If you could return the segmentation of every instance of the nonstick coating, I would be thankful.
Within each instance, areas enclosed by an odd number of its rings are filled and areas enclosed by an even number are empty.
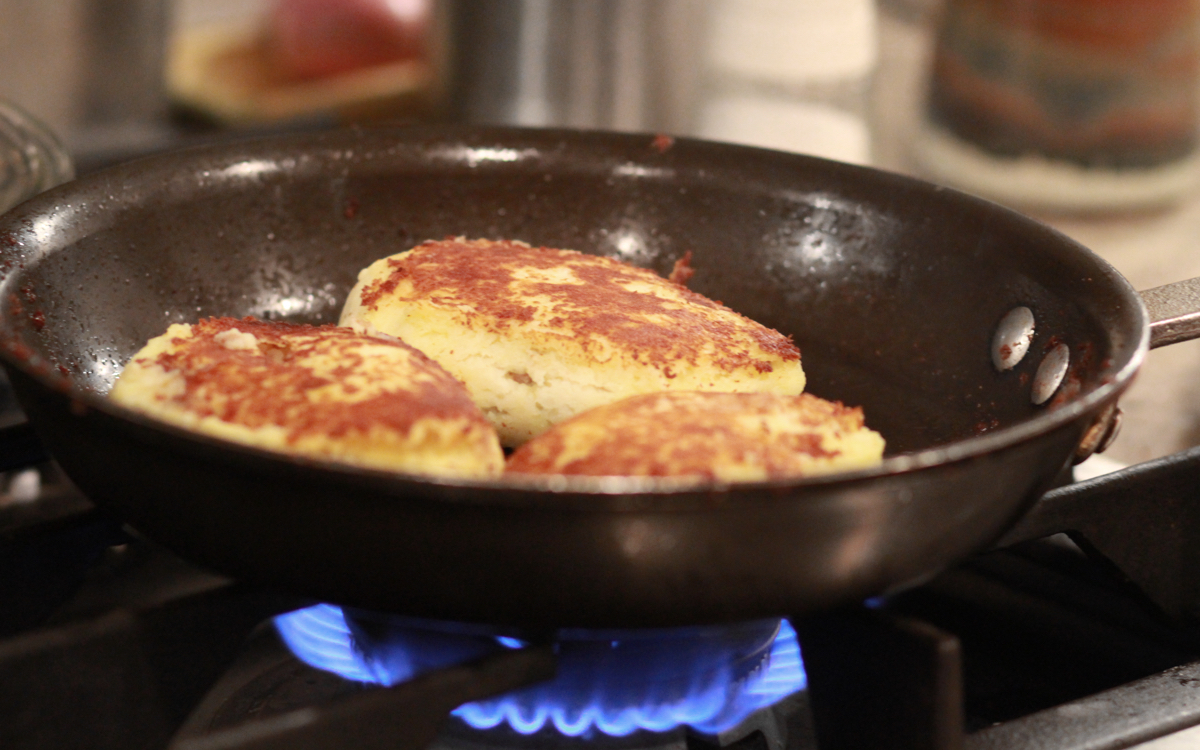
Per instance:
[[[802,613],[874,595],[920,579],[995,540],[1052,481],[1095,416],[1125,388],[1146,350],[1145,311],[1128,283],[1092,254],[1051,230],[995,205],[900,176],[796,155],[649,135],[455,128],[339,130],[186,151],[122,165],[49,192],[0,218],[3,359],[30,420],[71,478],[98,503],[184,556],[234,576],[341,603],[423,617],[530,627],[617,627],[682,625]],[[878,469],[838,478],[728,486],[622,479],[454,484],[285,458],[164,427],[106,402],[102,396],[129,356],[169,324],[211,315],[248,315],[307,322],[333,322],[358,271],[375,259],[447,235],[515,239],[616,257],[665,274],[686,251],[693,252],[693,289],[796,338],[813,394],[864,407],[868,423],[887,438],[890,458]],[[1018,304],[1032,308],[1038,324],[1030,353],[1014,370],[998,374],[990,363],[990,339],[1000,318]],[[1044,353],[1060,341],[1071,347],[1072,367],[1066,388],[1048,408],[1031,405],[1029,383]]]

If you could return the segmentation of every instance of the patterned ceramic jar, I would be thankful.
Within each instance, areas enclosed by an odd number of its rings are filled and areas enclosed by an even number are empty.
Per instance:
[[[916,144],[916,157],[932,177],[1012,203],[1053,209],[1090,210],[1165,205],[1196,187],[1198,118],[1200,97],[1200,5],[1196,0],[948,0],[939,26],[923,127]]]

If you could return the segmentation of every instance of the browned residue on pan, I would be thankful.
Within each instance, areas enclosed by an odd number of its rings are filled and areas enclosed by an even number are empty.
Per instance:
[[[692,255],[692,251],[688,250],[682,257],[675,261],[671,272],[668,277],[668,280],[680,286],[685,287],[696,271],[691,265]]]

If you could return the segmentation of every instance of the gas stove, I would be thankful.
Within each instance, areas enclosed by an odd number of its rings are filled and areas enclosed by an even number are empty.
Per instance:
[[[1200,724],[1200,577],[1200,449],[1053,490],[994,548],[900,593],[820,616],[659,631],[521,633],[351,610],[229,580],[196,568],[95,509],[37,450],[36,441],[19,426],[5,430],[0,529],[0,747],[209,750],[357,747],[517,750],[585,747],[618,750],[791,750],[878,747],[923,749],[1126,748]]]

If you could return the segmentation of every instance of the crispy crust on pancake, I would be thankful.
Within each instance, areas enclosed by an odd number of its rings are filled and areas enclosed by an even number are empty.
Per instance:
[[[508,460],[508,473],[649,476],[694,476],[723,481],[756,481],[831,473],[870,466],[880,462],[885,442],[879,434],[864,427],[863,411],[807,394],[797,395],[672,392],[636,396],[580,414],[519,447]]]
[[[454,239],[424,243],[406,252],[379,260],[362,272],[343,309],[341,323],[369,333],[378,331],[399,337],[430,355],[462,381],[498,429],[505,444],[517,445],[580,411],[638,393],[677,390],[764,391],[797,394],[805,387],[799,351],[790,339],[650,271],[577,251],[535,247],[522,242]]]
[[[443,475],[483,477],[499,475],[504,458],[494,431],[459,382],[422,353],[398,341],[361,335],[345,328],[266,322],[251,319],[209,318],[192,325],[173,325],[134,356],[109,394],[118,403],[181,426],[263,448],[376,468]]]

